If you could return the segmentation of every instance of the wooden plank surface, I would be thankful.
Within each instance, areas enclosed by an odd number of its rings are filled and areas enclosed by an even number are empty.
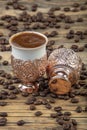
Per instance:
[[[0,100],[0,102],[2,101],[6,101],[8,105],[4,106],[0,106],[0,112],[7,112],[8,114],[8,118],[7,116],[8,121],[6,126],[0,126],[0,130],[52,130],[52,128],[57,127],[58,127],[58,130],[62,130],[62,127],[57,124],[55,120],[55,119],[50,118],[50,114],[54,112],[53,108],[55,107],[53,106],[62,106],[63,110],[63,112],[68,111],[69,111],[73,114],[71,116],[72,120],[73,118],[77,120],[78,123],[77,130],[87,130],[87,112],[78,113],[77,114],[75,110],[77,106],[82,106],[83,110],[87,104],[87,98],[85,97],[80,96],[76,96],[79,100],[80,102],[77,104],[72,104],[69,99],[65,101],[63,100],[55,99],[55,104],[52,104],[52,109],[50,110],[46,109],[43,105],[39,105],[35,107],[38,108],[33,112],[29,110],[29,105],[25,105],[25,100],[26,102],[27,97],[23,97],[21,94],[17,95],[17,99],[11,100],[10,99],[4,100]],[[87,1],[85,0],[61,0],[20,0],[20,3],[26,6],[28,10],[27,10],[30,15],[33,15],[40,11],[43,12],[44,15],[47,15],[47,13],[51,7],[60,6],[61,8],[61,10],[57,11],[55,11],[55,15],[59,15],[59,14],[63,13],[66,15],[70,16],[74,19],[75,19],[76,21],[77,17],[81,17],[85,20],[82,22],[75,22],[74,24],[70,24],[70,29],[65,29],[64,28],[66,24],[62,23],[64,22],[58,23],[62,27],[58,29],[54,28],[40,29],[34,30],[37,31],[38,31],[42,33],[48,32],[49,33],[54,30],[58,31],[58,35],[48,39],[51,40],[55,40],[55,43],[54,48],[58,48],[60,45],[64,45],[64,47],[70,48],[73,44],[77,45],[80,47],[85,45],[86,43],[87,45],[87,37],[84,38],[86,39],[81,40],[77,43],[75,43],[73,39],[68,40],[66,37],[66,33],[67,33],[71,30],[79,31],[83,31],[87,30],[87,10],[84,10],[76,12],[68,11],[70,12],[64,12],[63,9],[65,7],[70,7],[71,9],[73,8],[72,5],[74,2],[78,2],[81,6],[82,5]],[[11,6],[10,9],[6,10],[5,8],[7,1],[5,0],[0,0],[0,17],[4,15],[10,15],[19,17],[18,16],[24,11],[20,10],[13,10]],[[0,65],[0,69],[4,69],[6,72],[11,73],[12,73],[12,69],[11,67],[10,60],[11,52],[7,51],[3,52],[0,52],[0,54],[3,58],[1,63],[3,60],[4,59],[9,61],[9,66],[6,66]],[[87,48],[85,48],[83,52],[79,52],[77,53],[81,58],[84,64],[85,63],[87,67]],[[0,26],[0,32],[3,32],[5,37],[10,38],[8,37],[9,31],[2,26]],[[17,126],[17,121],[22,119],[26,121],[26,124],[23,126]],[[31,10],[31,6],[36,3],[37,3],[39,7],[38,7],[36,12],[32,12]],[[43,112],[43,114],[42,116],[37,118],[34,114],[37,110],[39,110]],[[21,21],[18,26],[20,28],[22,28],[23,25]],[[3,87],[1,84],[0,88],[3,89]],[[87,83],[87,78],[86,80],[86,85]],[[49,100],[49,97],[46,98]],[[42,97],[37,97],[40,98]]]

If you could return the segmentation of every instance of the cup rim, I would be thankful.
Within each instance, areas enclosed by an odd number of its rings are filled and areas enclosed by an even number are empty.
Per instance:
[[[19,32],[14,34],[9,38],[9,42],[11,46],[17,49],[24,50],[33,50],[38,49],[45,45],[47,45],[48,41],[48,38],[43,34],[39,32],[33,31],[21,31],[23,32]],[[45,38],[46,42],[45,40],[45,43],[37,47],[33,48],[19,47],[13,44],[12,43],[12,39],[13,37],[23,33],[24,33],[28,32],[26,33],[32,33],[37,34]]]

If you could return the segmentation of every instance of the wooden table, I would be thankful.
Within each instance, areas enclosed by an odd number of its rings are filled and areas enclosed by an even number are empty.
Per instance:
[[[56,123],[55,119],[50,118],[50,115],[53,111],[54,113],[53,107],[52,108],[51,110],[45,108],[43,105],[37,106],[37,110],[36,110],[33,112],[29,110],[29,105],[25,105],[26,97],[21,96],[21,94],[20,93],[17,97],[17,99],[13,100],[8,99],[6,100],[7,104],[5,107],[0,106],[0,112],[7,112],[8,114],[7,120],[8,118],[7,125],[5,126],[0,126],[0,130],[51,130],[52,128],[57,126],[59,129],[57,130],[62,130],[61,126],[60,126]],[[72,24],[70,24],[71,28],[69,29],[73,29],[76,31],[83,31],[87,29],[87,10],[75,12],[70,11],[68,12],[64,12],[63,9],[64,7],[68,7],[68,6],[72,8],[71,4],[72,5],[75,2],[79,2],[77,3],[82,4],[86,1],[84,0],[73,0],[73,3],[72,0],[52,0],[48,1],[44,0],[20,0],[20,3],[22,3],[27,7],[29,11],[28,13],[31,15],[35,14],[36,12],[32,12],[30,8],[33,3],[37,3],[39,6],[37,10],[37,12],[39,11],[43,12],[45,15],[51,6],[52,7],[57,5],[61,7],[61,10],[59,11],[54,12],[59,15],[61,13],[71,16],[75,19],[78,17],[82,17],[85,19],[83,20],[85,21]],[[86,97],[78,96],[76,97],[81,101],[77,104],[74,104],[70,103],[70,100],[65,100],[67,101],[56,99],[55,98],[56,103],[51,106],[61,106],[62,106],[63,110],[63,112],[65,111],[69,111],[72,113],[71,117],[77,120],[78,124],[77,129],[80,130],[87,130],[87,113],[85,112],[80,113],[76,113],[75,110],[77,106],[81,106],[83,108],[83,110],[87,103],[87,101]],[[66,33],[70,31],[66,29],[64,29],[64,23],[58,23],[62,26],[61,27],[60,29],[49,28],[45,29],[38,29],[36,30],[43,33],[45,32],[49,32],[53,30],[57,30],[59,34],[59,35],[53,38],[48,38],[51,40],[55,40],[56,43],[54,47],[56,48],[57,47],[61,45],[63,45],[66,47],[70,48],[71,45],[74,44],[81,46],[83,46],[86,42],[87,44],[87,38],[84,39],[79,41],[81,42],[75,43],[73,39],[70,40],[66,39]],[[5,9],[5,6],[7,1],[5,0],[0,0],[0,16],[7,14],[16,16],[20,14],[23,11],[18,10],[14,10],[11,8],[8,10]],[[83,63],[85,63],[87,67],[87,49],[85,48],[86,49],[82,52],[78,52],[78,54],[82,59]],[[0,52],[0,56],[1,54],[5,60],[9,60],[10,63],[10,58],[11,52]],[[11,72],[12,74],[12,70],[11,65],[7,66],[0,65],[0,69],[4,69],[7,72]],[[35,118],[34,112],[38,110],[41,110],[43,113],[43,115],[37,118],[36,116]],[[19,120],[23,120],[27,123],[23,126],[17,126],[16,122]],[[4,27],[0,27],[0,31],[4,33],[4,35],[8,36],[8,30],[3,28]],[[3,88],[3,86],[0,87]],[[1,103],[1,99],[0,101]]]

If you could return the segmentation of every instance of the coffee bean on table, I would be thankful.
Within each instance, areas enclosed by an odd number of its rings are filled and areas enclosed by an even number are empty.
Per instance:
[[[82,111],[82,107],[80,106],[78,106],[75,111],[78,113],[81,113]]]
[[[47,104],[45,106],[47,109],[51,109],[53,107],[49,104]]]
[[[0,119],[0,126],[5,126],[7,122],[7,118],[3,117],[1,118]]]
[[[30,104],[30,110],[36,110],[36,106],[32,104],[31,106]]]
[[[71,116],[71,112],[64,112],[64,115],[67,116]]]
[[[57,118],[58,116],[58,114],[56,113],[51,113],[50,116],[52,118]]]
[[[0,106],[6,106],[7,104],[7,102],[0,102]]]
[[[78,3],[73,3],[73,5],[71,6],[75,7],[79,7],[81,5]]]
[[[64,124],[64,120],[62,119],[57,119],[56,121],[59,125],[63,125]]]
[[[63,130],[70,130],[71,126],[70,123],[64,123],[63,126]]]
[[[83,18],[77,18],[77,20],[75,21],[79,22],[83,22]]]
[[[7,117],[7,115],[8,117],[7,112],[0,112],[0,116],[3,117]]]
[[[36,113],[35,111],[35,116],[37,116],[37,117],[42,115],[43,113],[41,111],[37,111]]]
[[[69,7],[65,7],[64,10],[65,12],[69,12],[70,10],[70,8]]]
[[[34,103],[36,100],[36,98],[34,97],[29,97],[25,103],[25,104],[29,105]]]
[[[71,103],[78,103],[79,101],[80,100],[76,98],[72,98],[71,101]]]
[[[58,106],[56,107],[54,107],[54,111],[58,112],[62,110],[62,107]]]
[[[5,60],[1,63],[4,65],[8,65],[10,63],[6,60]]]
[[[70,119],[70,117],[68,116],[64,116],[63,119],[65,121],[69,121]]]
[[[23,120],[19,120],[17,123],[18,126],[23,126],[25,123],[25,121]]]
[[[55,100],[53,99],[49,99],[49,102],[53,104],[55,103]]]
[[[7,97],[10,99],[16,99],[18,97],[14,94],[11,94]]]
[[[24,97],[28,97],[29,95],[29,93],[27,92],[23,92],[20,94]]]
[[[73,125],[76,126],[77,125],[77,121],[74,119],[71,120]]]

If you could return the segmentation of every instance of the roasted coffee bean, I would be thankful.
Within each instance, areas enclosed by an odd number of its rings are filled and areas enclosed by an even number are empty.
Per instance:
[[[43,113],[41,111],[37,111],[36,113],[35,111],[35,116],[37,116],[37,117],[42,115]]]
[[[9,86],[8,87],[9,90],[14,90],[15,88],[15,86],[13,85]]]
[[[65,12],[69,12],[70,10],[70,8],[69,7],[65,7],[64,10]]]
[[[63,119],[65,121],[69,121],[70,119],[70,117],[68,116],[64,116]]]
[[[77,18],[77,20],[75,21],[79,22],[83,22],[83,18]]]
[[[19,120],[17,123],[18,126],[23,126],[25,123],[25,121],[23,120]]]
[[[53,99],[49,99],[49,102],[53,104],[55,103],[55,100]]]
[[[78,3],[73,3],[73,5],[71,6],[75,7],[79,7],[81,5]]]
[[[0,37],[2,37],[4,35],[1,31],[0,33]]]
[[[0,94],[1,93],[3,95],[8,95],[8,91],[4,90],[1,90]]]
[[[55,98],[57,98],[57,95],[53,93],[52,94],[51,92],[50,97]]]
[[[0,116],[3,117],[7,117],[8,116],[7,112],[0,112]]]
[[[29,93],[27,92],[22,92],[21,96],[22,95],[24,97],[28,97],[29,95]]]
[[[74,119],[70,120],[72,121],[72,124],[76,126],[77,125],[77,121]]]
[[[1,63],[4,65],[8,65],[9,63],[9,62],[5,60]]]
[[[62,110],[62,107],[58,106],[53,108],[55,109],[54,110],[58,112]]]
[[[39,96],[39,92],[36,92],[32,93],[32,96],[36,96],[34,97]]]
[[[71,112],[64,112],[64,115],[67,116],[71,116]]]
[[[0,126],[5,126],[7,122],[7,119],[5,117],[1,117],[3,118],[0,118]]]
[[[64,123],[63,126],[63,130],[70,130],[71,126],[70,123]]]
[[[52,118],[57,118],[58,116],[58,114],[56,113],[51,113],[50,116]]]
[[[16,99],[18,97],[14,94],[11,94],[7,97],[10,99]]]
[[[67,39],[73,39],[74,38],[74,34],[72,34],[68,33],[66,36]]]
[[[60,111],[57,112],[58,116],[62,116],[64,114]]]
[[[45,105],[49,103],[46,99],[43,99],[42,102],[43,105]]]
[[[78,48],[79,52],[80,52],[84,51],[85,47],[84,49],[84,46]]]
[[[69,100],[70,98],[68,95],[66,96],[64,96],[64,100]]]
[[[64,29],[65,28],[66,29],[70,29],[70,25],[65,25]]]
[[[80,106],[79,105],[76,109],[77,114],[78,113],[81,113],[82,111],[82,107]]]
[[[80,8],[80,10],[86,10],[87,8],[85,5],[81,5]]]
[[[37,100],[33,103],[36,105],[41,105],[42,103],[42,101],[41,100]]]
[[[53,31],[50,33],[50,37],[53,37],[59,34],[58,33],[57,31]]]
[[[47,104],[45,106],[47,109],[51,109],[53,107],[49,104]]]
[[[46,94],[44,92],[40,92],[40,96],[42,97],[46,97]]]
[[[76,98],[72,98],[71,101],[71,103],[78,103],[79,101],[80,100]]]
[[[63,119],[59,119],[57,120],[56,120],[59,125],[63,125],[64,124],[64,120]]]
[[[6,106],[7,104],[7,102],[0,102],[0,106]]]
[[[36,98],[34,97],[29,97],[25,103],[28,105],[33,104],[36,100]]]
[[[32,104],[31,106],[30,104],[30,110],[36,110],[36,106]]]
[[[79,37],[75,37],[75,40],[74,40],[76,43],[79,42],[80,38],[79,40]]]
[[[5,6],[6,11],[7,10],[10,9],[9,6]]]
[[[11,92],[14,94],[19,94],[19,90],[17,89],[15,89]]]
[[[23,5],[20,4],[18,8],[21,10],[26,10],[27,8]]]

